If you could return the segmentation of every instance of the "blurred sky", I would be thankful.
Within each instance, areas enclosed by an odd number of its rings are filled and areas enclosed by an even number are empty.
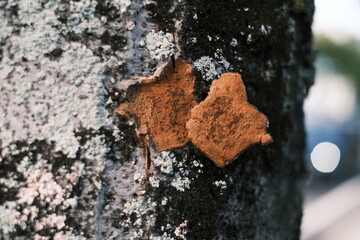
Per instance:
[[[355,135],[354,122],[358,121],[356,116],[360,115],[359,105],[357,105],[355,88],[351,79],[336,71],[330,59],[325,57],[318,57],[316,64],[316,78],[304,105],[307,132],[308,158],[312,149],[321,141],[329,141],[339,146],[341,153],[340,165],[343,163],[348,169],[354,165],[345,165],[352,161],[359,161],[358,156],[354,157],[357,151],[351,151],[355,148],[349,148],[352,142],[350,136]],[[306,202],[302,228],[302,240],[360,240],[360,234],[360,190],[360,175],[334,188],[319,197],[322,192],[316,184],[320,184],[313,178],[306,193]],[[315,0],[316,9],[313,26],[314,36],[322,35],[334,41],[344,41],[352,39],[360,40],[360,0]],[[337,170],[325,178],[325,185],[331,185],[329,180],[336,178]],[[321,191],[316,194],[310,191],[311,187],[316,191]],[[349,150],[353,155],[342,154]],[[315,195],[316,199],[311,197],[311,193]],[[319,174],[318,176],[326,177]]]
[[[341,40],[345,38],[350,37],[360,40],[360,0],[315,0],[316,10],[313,27],[315,34],[325,34],[330,37],[334,39]]]
[[[337,72],[329,59],[323,58],[317,58],[316,65],[316,79],[304,104],[306,127],[308,134],[308,154],[316,144],[322,141],[329,141],[339,145],[344,139],[341,138],[344,126],[347,126],[356,108],[356,94],[353,82],[348,78]],[[324,35],[334,40],[348,40],[352,38],[360,40],[360,0],[315,0],[316,7],[313,26],[314,35]]]

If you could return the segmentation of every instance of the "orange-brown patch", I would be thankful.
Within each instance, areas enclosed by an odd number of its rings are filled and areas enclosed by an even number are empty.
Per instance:
[[[128,97],[128,101],[123,103],[118,107],[117,112],[123,115],[129,113],[133,115],[137,124],[137,128],[140,134],[148,134],[154,144],[157,151],[161,151],[182,146],[186,144],[189,140],[186,128],[186,122],[190,116],[190,111],[196,104],[194,100],[193,93],[195,79],[191,65],[181,58],[179,58],[173,62],[169,62],[163,69],[159,76],[143,79],[139,85],[131,85],[127,91]]]
[[[225,73],[218,79],[213,81],[207,98],[196,106],[191,111],[191,118],[187,122],[188,135],[195,146],[201,150],[219,167],[223,167],[231,162],[243,151],[251,145],[259,142],[266,144],[272,141],[271,136],[266,132],[266,128],[268,120],[266,116],[258,111],[254,106],[248,103],[245,88],[240,75],[235,73]]]

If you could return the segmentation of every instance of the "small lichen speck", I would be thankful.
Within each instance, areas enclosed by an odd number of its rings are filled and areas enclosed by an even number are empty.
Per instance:
[[[201,74],[204,80],[209,81],[213,80],[214,78],[218,77],[218,72],[217,74],[216,68],[214,63],[214,59],[208,56],[204,56],[194,62],[194,66]]]
[[[160,182],[159,179],[158,179],[154,176],[150,176],[149,179],[149,181],[152,187],[157,188],[160,186]]]
[[[161,202],[161,205],[165,206],[167,203],[168,202],[168,198],[166,197],[164,197]]]
[[[106,3],[111,4],[113,4],[116,8],[120,10],[120,13],[124,13],[131,4],[131,0],[106,0]]]
[[[173,186],[175,188],[179,191],[184,192],[186,188],[187,189],[190,189],[190,184],[191,182],[189,178],[188,177],[184,177],[177,175],[175,179],[171,182],[171,186]]]
[[[219,188],[223,190],[227,188],[227,185],[225,181],[221,180],[217,181],[216,182],[215,180],[214,185],[219,187],[221,187]]]
[[[164,151],[159,154],[159,155],[155,157],[154,162],[154,166],[156,167],[160,167],[161,172],[168,174],[172,173],[173,169],[173,163],[174,165],[176,161],[174,156],[171,152],[165,151]]]
[[[231,70],[230,69],[230,64],[225,58],[223,55],[223,53],[221,49],[217,49],[214,55],[217,60],[218,60],[219,64],[221,64],[223,67],[225,71]]]
[[[233,38],[230,43],[230,46],[234,47],[238,45],[238,43],[237,39]]]
[[[174,232],[175,236],[179,237],[181,239],[186,240],[186,238],[187,240],[186,235],[188,231],[187,228],[188,222],[186,219],[185,221],[180,224],[180,225],[175,228]]]

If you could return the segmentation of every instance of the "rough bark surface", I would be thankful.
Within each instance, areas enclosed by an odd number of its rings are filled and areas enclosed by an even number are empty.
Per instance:
[[[5,0],[0,3],[0,239],[287,239],[298,239],[302,212],[302,190],[305,171],[304,158],[304,133],[302,103],[313,80],[313,53],[311,47],[311,25],[314,6],[312,0],[272,0],[268,1],[161,0],[149,1],[131,0]],[[275,142],[265,147],[255,145],[243,152],[238,159],[224,168],[219,168],[190,142],[182,147],[160,152],[150,148],[151,168],[146,179],[145,173],[148,166],[136,134],[135,126],[129,124],[125,118],[116,113],[116,108],[126,100],[126,93],[119,88],[121,83],[132,78],[150,77],[160,65],[169,61],[175,53],[191,63],[197,75],[194,94],[195,101],[200,102],[206,98],[212,81],[225,72],[241,72],[249,101],[269,118],[269,132]]]

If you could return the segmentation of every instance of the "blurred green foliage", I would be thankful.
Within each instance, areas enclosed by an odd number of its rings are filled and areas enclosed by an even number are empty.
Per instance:
[[[319,36],[315,38],[315,48],[318,50],[319,54],[331,59],[337,71],[353,80],[357,90],[358,101],[359,100],[360,92],[360,42],[355,40],[351,40],[344,42],[339,43],[332,40],[324,36]]]

